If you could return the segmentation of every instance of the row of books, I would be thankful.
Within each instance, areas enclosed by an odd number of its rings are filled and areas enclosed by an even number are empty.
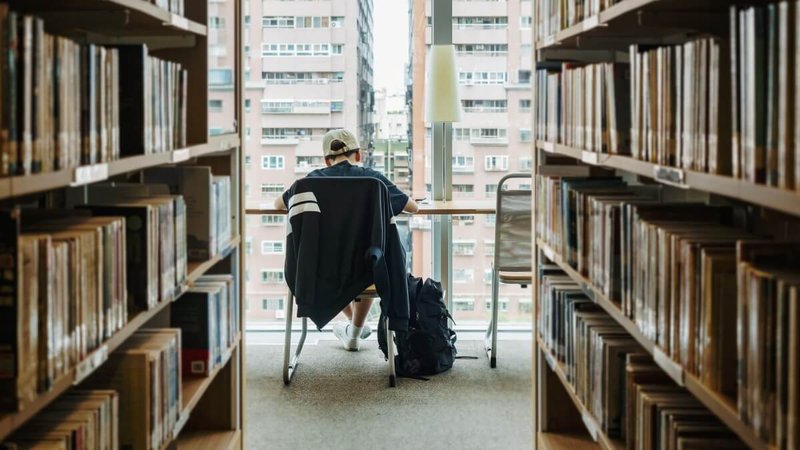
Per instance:
[[[3,363],[0,372],[0,409],[22,409],[36,398],[39,393],[44,392],[127,323],[126,223],[123,217],[71,217],[45,220],[31,216],[21,229],[20,210],[0,214],[0,262],[4,275],[0,280],[0,321],[5,332],[0,335],[0,359]]]
[[[1,450],[115,450],[119,448],[120,413],[119,396],[115,390],[79,390],[69,391],[28,422],[5,442],[0,445]]]
[[[725,206],[711,206],[701,203],[664,201],[659,186],[629,186],[619,178],[602,174],[598,176],[575,176],[576,167],[565,175],[545,175],[554,168],[542,167],[545,174],[537,178],[537,206],[540,212],[536,233],[561,255],[563,260],[586,278],[629,317],[642,333],[685,370],[713,390],[730,399],[737,399],[741,416],[766,442],[784,444],[794,427],[786,424],[800,411],[800,399],[788,380],[800,373],[798,362],[789,357],[799,332],[794,329],[792,296],[800,282],[798,244],[776,242],[735,225],[739,211]]]
[[[95,389],[110,389],[118,392],[120,405],[119,414],[119,448],[137,450],[162,449],[164,444],[175,438],[175,428],[178,423],[182,407],[181,372],[180,354],[181,344],[181,330],[162,327],[161,329],[141,329],[135,333],[85,382],[85,386]]]
[[[550,36],[564,29],[575,25],[582,21],[590,19],[597,16],[602,11],[619,2],[621,0],[546,0],[534,3],[535,12],[534,17],[540,18],[535,27],[536,37],[536,41],[544,41]]]
[[[609,437],[624,440],[628,449],[705,448],[748,448],[710,412],[686,391],[675,385],[640,346],[616,321],[585,295],[580,286],[557,266],[545,264],[539,267],[539,323],[540,337],[557,361],[563,365],[565,375],[575,394],[597,423],[598,428]],[[685,446],[690,440],[693,446]]]
[[[800,59],[796,58],[800,50],[800,40],[796,39],[800,31],[800,8],[795,1],[785,1],[768,5],[743,8],[732,6],[730,10],[730,54],[731,94],[733,141],[733,175],[751,182],[789,189],[800,188],[800,94]]]
[[[171,306],[171,326],[182,330],[182,370],[185,375],[207,375],[223,363],[225,352],[234,345],[239,333],[239,296],[234,274],[209,274],[199,278],[192,288]]]
[[[540,96],[537,126],[537,139],[559,143],[601,153],[626,153],[630,145],[629,141],[630,129],[628,65],[609,63],[592,64],[583,66],[572,63],[554,64],[546,63],[539,65],[536,75],[536,85]]]
[[[800,447],[800,390],[797,382],[800,378],[800,361],[797,356],[800,345],[800,258],[800,243],[776,243],[760,241],[756,242],[740,242],[737,247],[735,259],[730,257],[726,264],[736,264],[736,273],[738,277],[737,322],[737,336],[736,343],[739,365],[738,390],[738,405],[741,417],[747,423],[751,424],[761,438],[782,449],[787,448],[792,449]]]
[[[0,96],[3,100],[0,115],[0,177],[50,172],[115,160],[121,157],[169,151],[186,146],[188,72],[179,64],[150,56],[145,45],[128,45],[109,47],[77,43],[69,39],[45,33],[43,19],[10,11],[7,4],[0,4],[0,54],[6,62],[0,71]]]

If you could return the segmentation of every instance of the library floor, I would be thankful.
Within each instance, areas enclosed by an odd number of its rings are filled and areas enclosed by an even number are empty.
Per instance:
[[[312,334],[306,344],[298,371],[291,385],[284,386],[281,377],[283,348],[274,337],[265,339],[261,333],[249,333],[246,351],[247,374],[245,448],[250,450],[303,448],[358,449],[531,449],[531,340],[519,339],[500,341],[498,369],[489,369],[480,340],[458,341],[459,354],[479,356],[478,360],[457,360],[453,370],[427,381],[400,378],[397,389],[388,388],[387,367],[373,337],[358,353],[345,352],[329,333]],[[478,336],[464,336],[474,340]]]

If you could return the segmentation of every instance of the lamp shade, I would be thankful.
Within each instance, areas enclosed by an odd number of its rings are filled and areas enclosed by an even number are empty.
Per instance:
[[[455,50],[454,45],[432,45],[428,57],[426,77],[426,99],[425,112],[426,122],[458,122],[461,118],[461,104],[458,92]]]

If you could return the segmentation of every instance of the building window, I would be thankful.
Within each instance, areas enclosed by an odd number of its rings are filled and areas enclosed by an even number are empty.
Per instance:
[[[285,221],[285,216],[283,215],[264,214],[260,216],[260,221],[262,226],[280,226],[284,225]]]
[[[249,197],[250,193],[250,187],[249,183],[245,183],[245,197]]]
[[[246,154],[244,158],[245,168],[250,168],[251,164],[251,156]]]
[[[215,112],[219,112],[222,110],[223,106],[223,100],[213,99],[209,99],[208,104],[209,111]]]
[[[454,311],[474,311],[474,302],[475,304],[474,298],[464,297],[455,297],[453,300],[453,305]]]
[[[458,156],[452,156],[452,167],[454,172],[470,172],[474,171],[474,157],[470,156]]]
[[[297,156],[296,159],[296,169],[301,170],[311,170],[316,168],[320,168],[325,166],[324,162],[324,158],[321,156]]]
[[[248,140],[250,139],[251,133],[251,128],[248,126],[249,127],[245,127],[245,139]]]
[[[498,298],[498,310],[501,312],[508,312],[509,306],[509,298]],[[491,307],[492,301],[490,297],[485,300],[485,307],[486,311],[491,311]]]
[[[342,55],[343,53],[344,44],[332,44],[332,52],[330,52],[334,55]]]
[[[530,172],[532,169],[532,161],[531,157],[524,156],[519,158],[519,170],[523,172]]]
[[[495,248],[495,244],[494,240],[484,240],[484,255],[487,256],[493,256],[494,254]]]
[[[507,100],[481,100],[469,99],[467,100],[462,100],[462,104],[464,112],[507,112]]]
[[[284,241],[265,240],[261,242],[261,254],[284,254]]]
[[[521,143],[530,143],[532,139],[532,134],[530,129],[520,129],[519,132],[519,138]]]
[[[209,77],[208,82],[210,86],[231,86],[233,83],[233,73],[232,69],[215,68],[213,69],[209,69]]]
[[[531,82],[531,71],[529,70],[518,70],[518,83],[521,84],[529,85]]]
[[[485,158],[485,162],[484,167],[486,171],[507,171],[508,169],[509,159],[508,155],[486,155]]]
[[[508,44],[456,44],[455,47],[457,54],[462,55],[491,56],[495,56],[506,55],[508,52]]]
[[[225,20],[223,17],[215,16],[210,16],[208,20],[209,26],[209,28],[216,29],[223,29],[225,26]]]
[[[267,28],[294,28],[294,16],[263,16],[262,19],[262,27]]]
[[[494,85],[505,84],[507,81],[507,72],[459,72],[459,84],[466,85]]]
[[[463,241],[453,240],[452,246],[453,254],[459,256],[474,256],[476,244],[475,241]]]
[[[497,191],[498,185],[496,184],[486,184],[485,187],[485,193],[487,197],[494,197]]]
[[[489,214],[484,216],[484,224],[487,226],[494,227],[496,223],[496,216],[493,214]],[[496,186],[495,189],[496,191]]]
[[[457,268],[453,270],[453,279],[455,283],[466,283],[474,281],[474,270],[472,269]]]
[[[283,155],[263,155],[262,158],[262,163],[261,165],[262,169],[268,169],[272,170],[279,169],[284,169],[285,164]]]
[[[284,298],[262,298],[262,310],[267,311],[283,311],[284,307]]]
[[[520,19],[520,27],[523,29],[530,29],[532,26],[532,16],[521,16]]]
[[[454,184],[453,187],[453,192],[462,193],[473,193],[474,191],[474,185],[470,184]]]
[[[262,197],[275,197],[282,194],[284,190],[284,184],[268,183],[270,184],[261,184],[261,193]]]
[[[331,101],[330,106],[330,111],[333,112],[342,112],[343,110],[343,101]]]
[[[487,16],[485,17],[453,17],[452,20],[453,24],[456,29],[503,29],[507,27],[507,17],[501,16]]]
[[[485,269],[483,279],[485,284],[490,285],[492,284],[492,269]]]
[[[261,282],[268,284],[280,284],[284,283],[284,274],[283,270],[279,269],[261,269]]]
[[[519,299],[518,302],[518,306],[519,312],[524,314],[528,314],[532,313],[532,301],[527,299]]]
[[[342,16],[332,16],[330,19],[330,27],[333,28],[340,28],[344,26],[344,17]]]
[[[245,99],[244,102],[244,107],[246,112],[250,112],[251,110],[251,99]]]
[[[453,128],[453,130],[454,140],[458,141],[462,141],[469,140],[470,136],[470,129],[468,128]],[[427,133],[427,128],[426,131]]]
[[[452,218],[453,225],[468,226],[474,224],[475,216],[473,215],[453,215]]]
[[[252,238],[251,236],[247,236],[245,240],[245,250],[246,254],[251,255],[252,253]]]

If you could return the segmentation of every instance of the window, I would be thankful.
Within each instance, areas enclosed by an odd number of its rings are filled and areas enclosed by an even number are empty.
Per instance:
[[[531,110],[531,100],[529,99],[520,99],[519,102],[519,112],[530,112]]]
[[[496,184],[486,184],[485,187],[485,193],[487,197],[494,197],[497,191],[498,185]]]
[[[295,16],[295,28],[329,28],[330,18],[326,16]]]
[[[262,139],[275,139],[306,138],[311,136],[311,129],[307,128],[262,128]]]
[[[248,255],[252,254],[252,238],[251,236],[247,236],[245,240],[245,251]]]
[[[471,215],[452,215],[452,221],[453,225],[468,226],[473,225],[475,220],[475,216]]]
[[[526,299],[520,298],[518,301],[518,308],[520,313],[528,314],[532,313],[532,302],[530,299]]]
[[[484,216],[484,224],[487,226],[494,227],[496,223],[496,216],[493,214],[489,214]],[[495,189],[496,191],[496,186]]]
[[[464,193],[473,193],[474,191],[474,185],[470,184],[454,184],[453,187],[453,192]]]
[[[470,136],[470,129],[468,128],[453,128],[453,132],[454,140],[458,141],[462,141],[469,140]]]
[[[325,166],[324,159],[322,156],[297,156],[296,159],[296,169],[306,170],[310,170],[316,168],[320,168]]]
[[[484,255],[487,256],[493,256],[494,254],[495,248],[495,244],[494,240],[490,240],[486,239],[488,240],[484,240]]]
[[[233,73],[232,69],[215,68],[213,69],[209,69],[209,78],[208,82],[210,86],[229,86],[233,84]]]
[[[332,52],[330,52],[334,55],[341,55],[343,54],[343,50],[344,44],[332,44]]]
[[[501,297],[498,300],[498,310],[501,312],[508,312],[509,306],[509,299]],[[488,297],[485,301],[485,307],[486,311],[491,311],[492,299]]]
[[[529,70],[519,70],[518,73],[518,83],[521,84],[525,84],[527,85],[531,83],[531,71]]]
[[[244,107],[246,112],[250,112],[251,110],[251,99],[245,99],[244,103]]]
[[[249,140],[251,135],[251,128],[248,126],[249,127],[245,127],[245,140]]]
[[[464,241],[454,240],[452,244],[453,254],[457,256],[474,256],[476,244],[475,241]]]
[[[222,100],[213,99],[209,99],[208,104],[209,111],[215,112],[219,112],[222,111],[223,104]]]
[[[284,184],[271,183],[269,184],[261,184],[261,193],[262,197],[275,197],[282,194],[284,190]]]
[[[471,140],[479,142],[494,143],[503,143],[507,141],[507,130],[503,128],[473,128],[471,131]]]
[[[474,269],[457,268],[453,268],[453,279],[455,283],[463,283],[472,282],[474,279]]]
[[[505,84],[507,80],[507,72],[459,72],[459,84],[466,85],[490,85]]]
[[[284,155],[263,155],[262,158],[262,169],[284,169]]]
[[[285,215],[279,215],[265,214],[260,216],[260,221],[262,226],[279,226],[284,225],[285,221]]]
[[[340,28],[344,26],[344,17],[340,16],[332,16],[330,19],[330,27],[333,28]]]
[[[484,167],[486,171],[508,171],[508,162],[509,158],[508,155],[486,155],[485,158],[485,162]]]
[[[250,187],[249,183],[245,183],[245,197],[249,197],[250,193]]]
[[[507,100],[462,100],[462,104],[464,112],[507,112]]]
[[[532,169],[532,161],[531,157],[525,156],[519,158],[519,170],[523,172],[530,172]]]
[[[455,297],[453,300],[453,307],[455,311],[474,311],[474,302],[475,304],[474,298],[462,297]]]
[[[265,240],[261,242],[261,254],[284,254],[284,242],[282,241]]]
[[[495,56],[506,55],[508,52],[508,44],[456,44],[455,48],[458,55],[468,55],[491,56]]]
[[[520,19],[520,27],[523,29],[530,29],[532,25],[532,16],[521,16]]]
[[[225,19],[222,17],[214,16],[210,16],[208,20],[209,20],[209,28],[216,29],[223,29],[225,25]]]
[[[284,307],[284,298],[262,298],[262,310],[267,311],[283,311]]]
[[[501,16],[491,16],[489,17],[453,17],[452,21],[455,28],[460,29],[503,29],[507,27],[507,17]]]
[[[261,269],[261,282],[268,284],[279,284],[284,283],[284,274],[282,269]]]
[[[246,154],[244,158],[245,168],[250,168],[251,162],[251,156]]]
[[[267,28],[294,28],[294,17],[290,16],[263,16],[262,19],[262,27]]]
[[[342,112],[343,110],[343,101],[331,101],[330,106],[330,111],[333,112]]]
[[[485,269],[483,279],[485,284],[490,285],[492,284],[492,269]]]
[[[453,156],[452,159],[453,172],[472,172],[474,169],[474,157],[470,156]]]
[[[520,129],[519,132],[519,138],[521,143],[527,143],[531,142],[532,138],[532,134],[530,129]]]

